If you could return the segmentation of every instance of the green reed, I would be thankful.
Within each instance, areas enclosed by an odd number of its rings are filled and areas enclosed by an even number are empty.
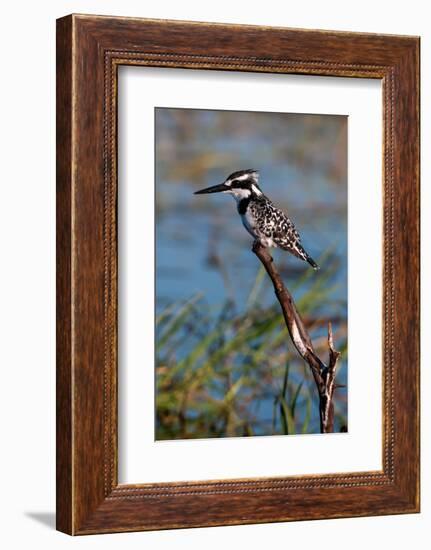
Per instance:
[[[291,343],[278,304],[265,307],[259,306],[261,295],[268,289],[262,267],[258,273],[243,311],[238,311],[229,300],[217,308],[209,305],[200,293],[186,301],[172,304],[160,313],[156,320],[156,439],[171,439],[315,433],[319,432],[317,396],[311,374]],[[347,323],[341,312],[344,305],[327,298],[332,293],[331,278],[336,267],[330,270],[328,260],[327,269],[322,270],[319,277],[314,277],[310,269],[291,287],[294,294],[303,288],[308,288],[295,300],[307,324],[318,354],[325,358],[327,353],[326,334],[328,319],[333,322],[337,347],[342,353],[337,381],[346,384],[345,360],[347,356]],[[344,429],[347,422],[346,388],[339,388],[335,398],[336,430]],[[325,265],[327,258],[320,258],[321,265]]]

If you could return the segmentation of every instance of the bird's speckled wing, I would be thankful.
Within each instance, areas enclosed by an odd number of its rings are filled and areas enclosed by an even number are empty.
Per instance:
[[[275,245],[291,253],[301,259],[307,261],[308,256],[301,243],[300,236],[293,223],[284,212],[274,206],[270,200],[265,197],[266,201],[257,201],[251,206],[255,219],[256,228],[256,233],[261,236],[272,240]]]

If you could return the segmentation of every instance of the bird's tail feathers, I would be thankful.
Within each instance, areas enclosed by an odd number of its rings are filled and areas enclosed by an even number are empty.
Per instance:
[[[296,252],[298,256],[299,257],[303,260],[307,261],[313,268],[316,271],[320,269],[318,265],[305,250],[302,245],[298,243]]]
[[[319,265],[309,256],[300,242],[298,242],[293,245],[289,242],[289,246],[280,246],[302,260],[308,262],[316,271],[320,269]]]
[[[309,256],[307,254],[306,259],[306,261],[312,266],[315,271],[316,269],[316,271],[320,269],[319,265]]]

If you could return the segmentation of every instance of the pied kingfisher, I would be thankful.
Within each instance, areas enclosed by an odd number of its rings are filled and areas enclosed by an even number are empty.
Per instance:
[[[302,246],[299,234],[290,218],[274,205],[269,198],[265,196],[259,187],[258,182],[259,175],[257,170],[248,169],[234,172],[221,184],[200,190],[194,194],[203,194],[220,192],[232,194],[237,202],[237,210],[241,217],[244,226],[251,235],[264,247],[279,247],[291,253],[295,256],[309,263],[316,271],[319,267]]]

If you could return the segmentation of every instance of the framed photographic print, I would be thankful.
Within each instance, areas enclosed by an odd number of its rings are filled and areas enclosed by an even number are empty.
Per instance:
[[[57,528],[69,535],[419,512],[419,39],[415,37],[75,15],[57,21]]]

